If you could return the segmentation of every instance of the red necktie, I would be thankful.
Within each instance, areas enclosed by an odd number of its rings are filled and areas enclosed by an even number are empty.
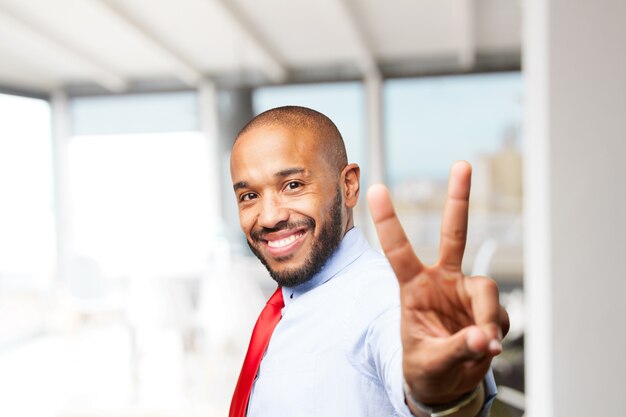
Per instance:
[[[281,311],[284,306],[284,302],[281,287],[279,287],[270,298],[258,318],[254,328],[248,348],[230,406],[229,417],[245,417],[248,403],[254,380],[260,364],[274,329],[281,318]]]

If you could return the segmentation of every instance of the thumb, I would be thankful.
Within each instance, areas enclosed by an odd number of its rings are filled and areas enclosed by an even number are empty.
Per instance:
[[[442,340],[438,350],[437,348],[440,365],[443,369],[450,369],[468,361],[478,361],[484,358],[489,352],[489,339],[485,333],[477,326],[469,326]]]

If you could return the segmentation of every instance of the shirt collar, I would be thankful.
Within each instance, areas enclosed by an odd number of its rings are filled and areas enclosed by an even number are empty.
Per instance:
[[[330,257],[319,272],[308,281],[295,287],[282,287],[285,306],[301,295],[327,282],[333,278],[341,271],[357,259],[363,253],[370,247],[359,228],[354,227],[347,232],[337,248]]]

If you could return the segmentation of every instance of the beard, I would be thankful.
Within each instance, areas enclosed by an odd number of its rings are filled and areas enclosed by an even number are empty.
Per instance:
[[[342,205],[341,190],[338,188],[328,214],[328,218],[321,224],[320,235],[314,239],[309,255],[300,267],[290,268],[280,271],[272,269],[259,249],[247,239],[246,240],[250,249],[266,268],[271,276],[280,286],[289,287],[295,287],[308,281],[319,272],[339,245],[342,238],[342,215],[341,211]],[[311,230],[315,230],[317,225],[314,219],[307,217],[306,219],[296,222],[281,222],[272,228],[265,228],[251,233],[252,240],[257,243],[261,241],[261,236],[266,233],[306,226]],[[278,258],[278,261],[287,260],[289,256],[284,258]]]

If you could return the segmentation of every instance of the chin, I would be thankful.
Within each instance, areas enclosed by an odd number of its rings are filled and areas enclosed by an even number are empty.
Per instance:
[[[309,281],[314,275],[307,274],[303,274],[298,271],[293,271],[289,270],[285,271],[273,271],[268,269],[270,275],[279,286],[284,287],[296,287],[305,283]]]

